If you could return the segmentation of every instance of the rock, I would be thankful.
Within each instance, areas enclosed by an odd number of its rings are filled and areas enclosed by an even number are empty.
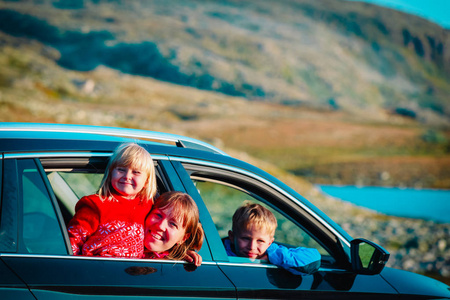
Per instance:
[[[443,252],[447,247],[447,244],[446,240],[442,239],[441,238],[438,242],[438,249]]]

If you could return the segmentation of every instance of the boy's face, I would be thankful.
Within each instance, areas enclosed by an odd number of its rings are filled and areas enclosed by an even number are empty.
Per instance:
[[[237,232],[229,231],[229,237],[232,244],[234,244],[234,250],[237,256],[250,258],[257,259],[267,259],[266,254],[266,250],[272,243],[274,239],[273,236],[267,233],[266,230],[262,230],[257,228],[250,228],[248,229],[242,229]]]

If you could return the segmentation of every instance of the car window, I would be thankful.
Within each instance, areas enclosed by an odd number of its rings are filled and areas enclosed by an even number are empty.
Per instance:
[[[22,200],[22,210],[23,214],[22,223],[22,234],[23,248],[27,253],[50,254],[67,254],[64,238],[50,197],[41,175],[35,164],[34,160],[25,159],[17,161],[19,196]]]
[[[72,187],[74,194],[79,198],[88,195],[96,193],[99,188],[104,174],[103,173],[91,173],[69,172],[53,172],[58,174],[68,185]]]
[[[90,173],[78,171],[52,171],[47,173],[47,175],[60,206],[60,208],[66,224],[72,218],[75,213],[75,206],[79,199],[85,196],[93,194],[97,192],[103,177],[103,173]]]
[[[294,247],[298,246],[309,247],[318,249],[321,254],[328,254],[326,250],[321,247],[314,239],[301,228],[297,226],[283,215],[264,202],[261,198],[251,194],[246,191],[215,182],[201,181],[195,180],[194,183],[199,191],[209,210],[221,238],[227,237],[232,225],[232,216],[235,210],[246,201],[260,204],[270,210],[276,217],[278,224],[275,235],[275,242],[283,244],[290,247]]]
[[[75,206],[79,199],[84,196],[96,193],[100,185],[109,156],[107,154],[104,156],[84,157],[52,158],[41,158],[40,161],[44,169],[58,203],[62,215],[66,226],[75,213]]]
[[[106,157],[78,158],[73,158],[65,160],[59,159],[53,159],[49,158],[41,160],[51,186],[57,200],[66,225],[67,225],[75,213],[75,206],[79,199],[85,196],[97,193],[102,181],[108,159],[107,155]],[[161,177],[161,172],[156,159],[155,164],[157,179],[157,184],[159,193],[167,191],[168,187]]]
[[[274,214],[277,219],[278,225],[275,235],[275,242],[290,247],[303,247],[316,248],[324,256],[330,257],[329,262],[333,261],[328,251],[306,230],[301,225],[296,223],[292,219],[287,213],[283,211],[283,205],[277,202],[276,197],[259,184],[253,183],[253,181],[240,175],[232,175],[226,176],[224,170],[214,170],[210,169],[211,173],[205,171],[204,167],[199,173],[194,170],[192,165],[186,165],[185,167],[191,175],[192,180],[209,211],[221,238],[227,237],[232,225],[232,216],[237,208],[242,205],[245,201],[249,201],[260,204],[267,208]],[[234,258],[229,258],[234,261]]]

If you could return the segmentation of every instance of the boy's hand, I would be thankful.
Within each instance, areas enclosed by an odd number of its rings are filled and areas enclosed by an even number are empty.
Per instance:
[[[196,252],[192,250],[188,250],[185,257],[184,256],[184,260],[190,263],[192,263],[197,267],[201,265],[202,261],[202,257]]]

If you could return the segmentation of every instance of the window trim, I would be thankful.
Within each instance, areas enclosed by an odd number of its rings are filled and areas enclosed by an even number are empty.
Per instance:
[[[23,153],[11,153],[3,154],[3,157],[1,165],[3,166],[5,160],[14,162],[16,166],[15,169],[17,173],[17,160],[22,159],[28,159],[33,161],[40,176],[44,183],[47,194],[51,201],[52,208],[54,209],[57,219],[58,224],[63,236],[68,256],[72,256],[72,250],[65,222],[62,214],[61,209],[51,184],[46,174],[46,171],[55,170],[62,171],[60,170],[72,171],[77,165],[82,166],[90,163],[89,158],[107,158],[111,156],[113,152],[72,152],[58,151],[56,152],[45,152]],[[23,217],[21,213],[22,205],[19,201],[15,200],[17,208],[17,224],[15,225],[17,236],[15,243],[15,252],[3,252],[6,253],[16,253],[20,250],[19,246],[22,244],[20,234],[22,229],[20,223]],[[155,162],[168,160],[167,156],[161,155],[151,155]],[[170,183],[171,181],[164,178],[164,184]],[[71,166],[65,169],[63,167],[68,164]],[[17,200],[19,195],[15,195]],[[157,164],[157,168],[161,169]]]
[[[177,161],[170,161],[171,164],[178,175],[179,179],[183,186],[183,190],[191,196],[196,203],[198,207],[200,216],[200,221],[202,225],[204,232],[204,241],[201,252],[203,249],[203,247],[207,247],[209,252],[209,258],[204,257],[203,259],[211,259],[215,261],[228,261],[228,257],[222,244],[221,240],[211,216],[206,206],[196,188],[192,182],[189,175],[184,167],[181,162]]]
[[[3,172],[7,171],[11,168],[11,174],[7,177],[3,176],[4,183],[2,181],[3,187],[1,196],[2,200],[2,209],[0,212],[1,215],[5,214],[5,199],[8,199],[9,204],[12,211],[10,212],[16,216],[12,216],[12,221],[11,228],[7,228],[7,233],[10,229],[10,235],[6,235],[11,238],[11,247],[4,250],[0,250],[0,254],[7,253],[17,253],[19,246],[19,225],[20,209],[18,201],[19,193],[17,184],[18,180],[17,167],[17,160],[2,160]],[[4,224],[0,223],[0,227]]]
[[[107,157],[111,156],[114,152],[92,152],[84,151],[80,152],[68,151],[56,151],[54,152],[44,152],[22,153],[5,153],[3,159],[31,158],[69,158],[74,157],[72,158],[94,157]],[[169,159],[166,155],[154,154],[150,153],[153,160],[167,160]]]
[[[63,236],[68,256],[72,254],[72,249],[70,241],[67,230],[61,210],[50,182],[47,176],[41,161],[34,157],[34,161],[47,190],[47,192],[51,200],[53,208],[56,214],[58,223]]]
[[[3,166],[4,164],[3,153],[0,153],[0,225],[1,227],[2,217],[2,216],[3,196],[3,177],[4,179],[3,174],[4,173]]]
[[[224,178],[220,180],[211,173],[212,177],[197,175],[191,175],[191,179],[197,179],[231,188],[248,195],[252,198],[263,203],[279,213],[285,218],[299,227],[312,238],[329,252],[337,251],[326,247],[317,241],[316,235],[303,225],[303,223],[308,223],[313,224],[318,222],[311,221],[305,214],[301,212],[292,216],[298,208],[290,206],[289,208],[287,201],[283,201],[282,196],[280,195],[273,194],[273,191],[269,191],[266,186],[261,187],[261,185],[251,185],[255,183],[251,178],[250,181],[247,177],[241,176],[235,180],[235,173],[227,174],[229,173],[217,175]],[[295,219],[294,217],[298,217],[299,215],[304,219],[303,222]],[[239,185],[240,183],[255,189],[250,189]],[[291,214],[285,212],[291,210]],[[333,239],[335,244],[338,240]],[[318,226],[310,225],[315,228]],[[199,170],[200,174],[203,171]],[[227,181],[231,180],[235,182]],[[318,232],[322,233],[322,230]]]
[[[312,210],[307,206],[300,201],[294,196],[284,190],[278,186],[274,184],[268,180],[256,174],[240,168],[234,166],[211,162],[212,161],[204,161],[195,159],[175,157],[169,157],[170,160],[183,162],[181,163],[185,164],[189,164],[210,167],[217,169],[222,169],[242,175],[243,175],[269,187],[286,197],[301,208],[319,222],[342,243],[343,243],[350,248],[350,241],[339,232],[331,226]]]
[[[274,184],[258,175],[236,167],[212,162],[208,162],[192,159],[185,159],[175,158],[176,161],[180,161],[190,176],[189,165],[196,171],[201,172],[203,167],[210,175],[217,174],[225,179],[232,179],[233,183],[239,181],[236,177],[241,177],[240,181],[255,187],[263,193],[267,193],[274,196],[280,200],[279,204],[285,204],[291,210],[297,210],[304,219],[312,225],[307,228],[316,228],[315,233],[306,228],[303,229],[313,237],[317,237],[320,244],[332,255],[337,267],[348,269],[350,262],[348,254],[342,244],[350,243],[320,217],[294,197]],[[219,174],[225,172],[230,173],[225,175]],[[300,226],[297,221],[290,219]],[[321,239],[327,239],[326,243]],[[286,211],[281,207],[279,208],[283,211]],[[219,183],[222,180],[218,179]],[[215,177],[213,180],[217,180]]]

